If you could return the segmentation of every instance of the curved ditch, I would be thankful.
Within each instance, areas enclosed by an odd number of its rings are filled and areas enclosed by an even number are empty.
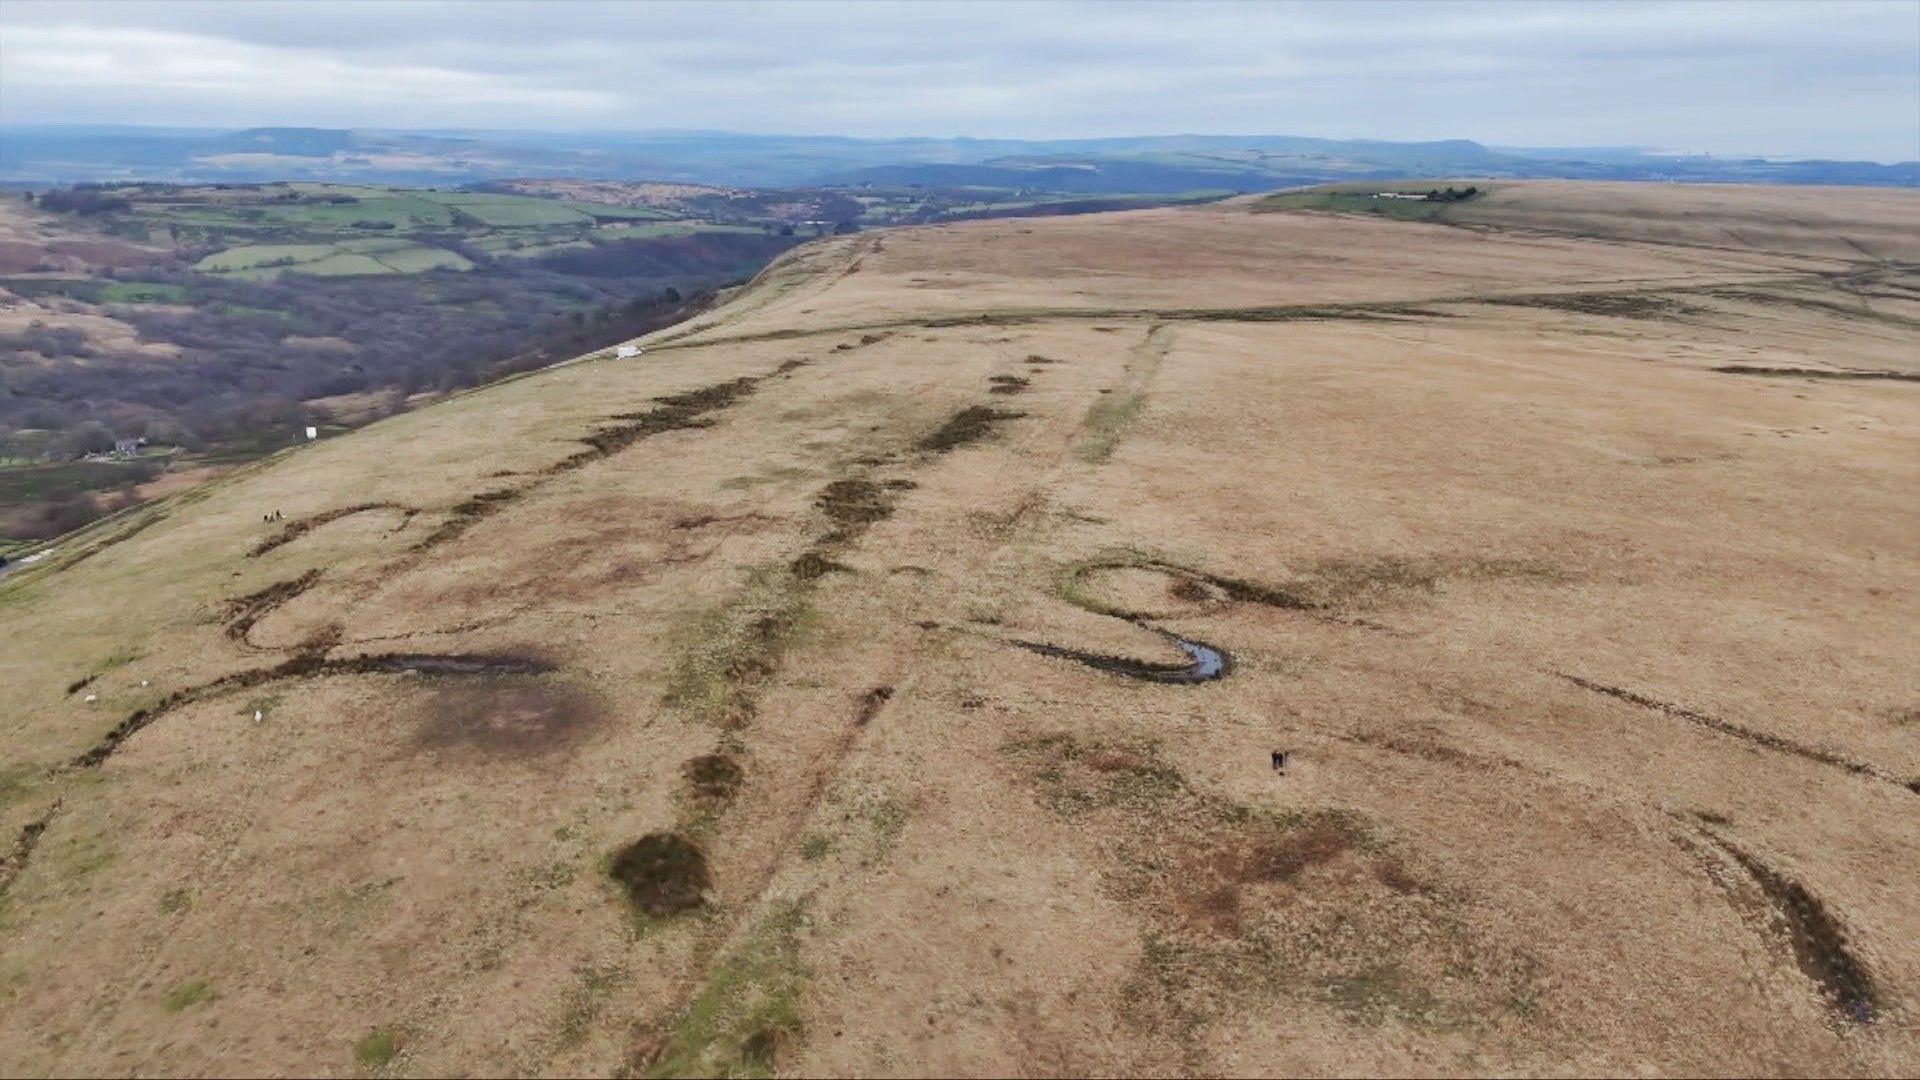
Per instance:
[[[246,554],[248,558],[256,558],[298,539],[317,528],[345,517],[380,510],[398,510],[402,516],[402,528],[419,511],[415,508],[389,501],[361,503],[320,512],[286,523],[279,532],[264,539]]]
[[[323,570],[315,567],[292,579],[275,583],[255,592],[227,601],[228,621],[224,631],[227,637],[254,648],[261,648],[249,636],[254,626],[262,619],[310,589],[322,576]]]
[[[1756,855],[1711,829],[1697,828],[1693,831],[1745,874],[1744,883],[1723,873],[1700,847],[1683,836],[1675,838],[1706,870],[1709,878],[1722,888],[1743,918],[1774,939],[1814,987],[1835,1019],[1848,1024],[1871,1024],[1880,1011],[1879,993],[1867,968],[1850,947],[1847,926],[1818,896]]]
[[[387,653],[329,660],[318,652],[304,652],[273,666],[237,671],[205,683],[172,691],[153,705],[131,713],[90,748],[67,763],[69,768],[95,768],[105,762],[132,736],[178,708],[230,690],[254,687],[281,679],[356,674],[418,674],[425,675],[536,674],[555,671],[553,662],[527,655]]]
[[[1186,664],[1155,663],[1134,658],[1075,649],[1041,642],[1014,640],[1012,644],[1037,654],[1076,662],[1095,669],[1139,680],[1172,685],[1192,685],[1219,679],[1230,673],[1233,667],[1231,655],[1224,649],[1198,640],[1186,638],[1144,622],[1129,619],[1137,625],[1161,635],[1189,658]]]

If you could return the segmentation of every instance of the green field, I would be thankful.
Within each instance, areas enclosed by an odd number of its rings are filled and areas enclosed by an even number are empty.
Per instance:
[[[34,500],[55,498],[145,481],[157,474],[161,466],[156,460],[149,459],[124,462],[76,462],[68,464],[0,468],[0,505],[10,505]]]
[[[1331,185],[1265,196],[1254,207],[1261,212],[1304,210],[1381,216],[1399,220],[1428,221],[1441,218],[1447,209],[1458,203],[1449,201],[1428,201],[1374,197],[1380,193],[1387,192],[1416,194],[1449,187],[1445,181],[1401,181],[1397,182],[1355,182]]]
[[[162,283],[140,282],[110,282],[102,287],[98,295],[99,302],[108,303],[142,304],[153,303],[181,303],[189,299],[189,290],[184,286]]]
[[[473,263],[457,253],[396,238],[383,237],[349,240],[334,244],[243,245],[205,257],[194,266],[197,271],[260,279],[286,272],[332,276],[418,273],[434,269],[471,270]]]

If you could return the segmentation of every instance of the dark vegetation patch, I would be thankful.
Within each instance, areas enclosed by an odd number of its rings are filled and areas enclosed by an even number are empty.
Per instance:
[[[344,517],[370,511],[387,509],[400,510],[410,518],[416,511],[397,503],[389,502],[368,502],[324,511],[286,523],[279,532],[263,540],[248,553],[248,557],[258,557],[279,547],[298,539],[314,529]]]
[[[1169,596],[1186,604],[1214,600],[1214,590],[1227,599],[1297,612],[1328,614],[1371,607],[1411,593],[1435,594],[1445,582],[1512,579],[1554,583],[1566,582],[1568,575],[1548,565],[1530,560],[1477,557],[1382,557],[1322,560],[1291,581],[1278,584],[1262,583],[1203,571],[1145,554],[1127,553],[1072,564],[1061,580],[1061,595],[1067,601],[1095,613],[1133,619],[1151,617],[1154,613],[1128,609],[1103,600],[1098,594],[1098,576],[1109,571],[1144,569],[1167,575]]]
[[[544,469],[545,476],[575,469],[623,450],[641,440],[668,431],[708,427],[714,423],[711,414],[729,407],[754,392],[761,382],[790,373],[806,364],[805,360],[788,360],[766,375],[742,377],[698,389],[655,398],[656,407],[647,411],[615,415],[612,419],[622,422],[604,427],[582,439],[588,447]]]
[[[1435,319],[1449,317],[1443,312],[1422,305],[1399,303],[1358,303],[1354,304],[1301,305],[1240,308],[1204,309],[1155,309],[1138,313],[1157,320],[1183,321],[1270,322],[1326,321],[1398,322],[1410,319]]]
[[[5,894],[19,874],[24,870],[40,840],[60,805],[58,800],[37,818],[24,825],[12,848],[4,857],[0,857],[0,897]]]
[[[579,688],[537,680],[495,679],[482,683],[451,681],[434,687],[415,735],[418,745],[434,749],[468,750],[491,756],[526,758],[550,754],[568,748],[605,719],[605,712],[595,697]],[[494,673],[485,669],[479,672],[458,671],[462,674]],[[417,657],[411,670],[433,670],[419,668]]]
[[[716,753],[693,757],[682,764],[682,774],[694,798],[699,801],[711,804],[721,804],[731,801],[744,779],[744,770],[734,758],[724,753]]]
[[[656,398],[656,407],[648,411],[615,415],[612,419],[623,422],[604,427],[580,439],[588,447],[546,467],[532,480],[520,486],[477,494],[455,506],[443,523],[414,546],[416,551],[428,549],[458,537],[478,522],[539,486],[546,479],[613,455],[650,436],[669,431],[712,426],[711,413],[727,408],[752,392],[762,381],[790,373],[808,363],[803,360],[788,360],[766,375],[743,377],[702,388]]]
[[[1920,319],[1889,312],[1876,311],[1861,303],[1854,304],[1808,296],[1786,290],[1741,289],[1721,287],[1701,290],[1703,294],[1727,300],[1752,303],[1773,307],[1788,305],[1850,320],[1875,321],[1909,329],[1920,328]],[[1833,281],[1838,287],[1847,287],[1843,281]]]
[[[416,551],[426,550],[455,539],[480,521],[498,512],[523,495],[526,488],[508,488],[475,494],[452,508],[446,519],[413,546]]]
[[[1897,786],[1920,795],[1920,779],[1903,780],[1876,766],[1846,758],[1832,751],[1802,744],[1775,734],[1761,731],[1677,705],[1659,700],[1625,689],[1562,673],[1562,678],[1584,689],[1689,722],[1752,744]]]
[[[882,685],[872,688],[862,696],[855,720],[856,726],[864,726],[870,723],[873,719],[892,697],[894,693],[894,687]]]
[[[1589,293],[1543,293],[1482,298],[1479,302],[1496,305],[1559,310],[1580,314],[1638,319],[1676,318],[1703,313],[1708,309],[1687,304],[1672,296],[1652,293],[1616,292],[1593,292]]]
[[[302,652],[276,665],[234,672],[202,684],[173,691],[149,706],[132,712],[92,747],[68,763],[70,768],[94,768],[105,762],[128,738],[177,708],[234,689],[249,688],[284,679],[356,674],[405,673],[449,675],[522,675],[553,671],[553,664],[537,657],[509,655],[388,653],[329,660],[320,652]]]
[[[704,852],[690,839],[675,832],[657,832],[644,837],[623,848],[613,856],[607,872],[623,887],[630,902],[638,912],[656,918],[679,914],[702,907],[713,881]]]
[[[1247,806],[1200,788],[1164,759],[1150,742],[1096,740],[1062,732],[1010,740],[1000,748],[1048,811],[1063,819],[1103,864],[1103,889],[1143,921],[1142,956],[1123,989],[1126,1018],[1191,1050],[1211,1022],[1280,1000],[1331,1008],[1354,1023],[1398,1023],[1464,1030],[1498,1024],[1508,1000],[1531,995],[1532,965],[1512,947],[1460,920],[1460,897],[1423,879],[1410,853],[1396,849],[1364,815],[1336,807],[1277,812]]]
[[[894,511],[893,499],[887,486],[866,478],[846,478],[830,482],[817,495],[814,504],[833,523],[834,529],[827,535],[830,540],[850,540],[874,524],[891,516]]]
[[[231,600],[227,604],[225,634],[232,639],[245,641],[249,632],[259,620],[289,601],[307,591],[319,580],[324,571],[315,567],[292,579],[275,583],[253,593]]]
[[[1030,354],[1025,358],[1025,362],[1032,365],[1049,365],[1058,364],[1063,362],[1057,359],[1046,357],[1039,354]],[[1112,328],[1093,328],[1096,329],[1114,329]]]
[[[974,405],[960,410],[939,427],[916,443],[917,449],[930,453],[944,453],[979,441],[989,436],[998,424],[1027,415],[1020,412],[996,409],[988,406]]]
[[[1754,855],[1720,836],[1708,833],[1715,844],[1749,873],[1775,912],[1770,929],[1783,937],[1799,970],[1812,980],[1837,1018],[1850,1023],[1868,1023],[1876,1017],[1877,994],[1867,969],[1849,948],[1846,928],[1824,903],[1801,884],[1771,867]]]
[[[804,581],[811,581],[832,573],[852,573],[852,568],[827,556],[819,550],[809,549],[793,559],[789,565],[790,572],[797,578]]]
[[[1846,370],[1740,365],[1722,365],[1712,368],[1714,372],[1769,377],[1783,377],[1834,380],[1879,380],[1920,382],[1920,373],[1891,370],[1874,370],[1852,369]]]
[[[735,947],[708,970],[703,984],[687,1003],[642,1038],[622,1075],[656,1078],[767,1077],[781,1074],[783,1052],[804,1030],[799,1004],[809,975],[800,958],[799,932],[804,922],[804,911],[797,902],[780,904]]]
[[[70,683],[66,689],[67,695],[72,695],[89,686],[100,676],[98,672],[85,676]]]
[[[990,378],[990,393],[1007,395],[1021,393],[1030,386],[1030,380],[1023,377],[1008,375],[997,375]]]

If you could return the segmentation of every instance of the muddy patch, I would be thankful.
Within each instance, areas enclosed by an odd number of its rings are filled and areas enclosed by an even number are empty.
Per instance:
[[[1878,380],[1920,382],[1920,373],[1892,370],[1870,369],[1829,369],[1734,365],[1723,365],[1712,368],[1713,372],[1766,377],[1819,379],[1824,380]]]
[[[225,634],[228,638],[245,642],[250,631],[257,622],[281,606],[307,591],[319,580],[324,572],[316,567],[292,579],[275,583],[253,593],[227,601]]]
[[[1625,689],[1562,673],[1560,677],[1584,689],[1700,726],[1767,749],[1795,756],[1899,787],[1913,794],[1920,794],[1920,778],[1903,779],[1873,765],[1847,758],[1826,749],[1808,746],[1772,733],[1764,732]]]
[[[570,748],[607,718],[604,709],[592,695],[576,687],[533,680],[493,680],[482,682],[446,680],[433,687],[421,709],[422,717],[415,732],[415,744],[426,749],[469,751],[485,756],[524,758],[548,755]],[[421,670],[416,666],[401,670]]]
[[[918,450],[928,453],[945,453],[980,441],[990,436],[999,424],[1026,416],[1021,412],[997,409],[989,406],[974,405],[962,409],[915,445]]]
[[[613,856],[608,869],[609,875],[622,886],[630,903],[641,913],[656,919],[702,908],[713,884],[705,853],[690,839],[675,832],[658,832],[646,836],[623,848]]]
[[[263,540],[248,553],[249,558],[258,557],[298,539],[319,527],[351,515],[382,510],[398,510],[408,521],[419,511],[398,503],[390,502],[367,502],[324,511],[286,523],[279,532]]]

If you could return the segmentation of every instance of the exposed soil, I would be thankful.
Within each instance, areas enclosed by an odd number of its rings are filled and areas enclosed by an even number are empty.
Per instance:
[[[609,868],[610,875],[624,887],[633,906],[648,916],[665,917],[693,910],[703,906],[712,881],[705,853],[690,839],[676,832],[659,832],[647,835],[622,849],[615,855]]]

